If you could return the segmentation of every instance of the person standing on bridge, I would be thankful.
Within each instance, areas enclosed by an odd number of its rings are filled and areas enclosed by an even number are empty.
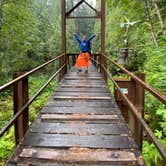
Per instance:
[[[85,35],[84,35],[82,39],[75,33],[73,34],[75,38],[79,44],[80,48],[80,53],[76,61],[76,66],[78,70],[78,72],[82,72],[80,71],[85,70],[85,73],[88,73],[89,61],[89,57],[91,53],[91,49],[90,44],[91,46],[91,41],[96,35],[94,34],[92,35],[87,39]]]

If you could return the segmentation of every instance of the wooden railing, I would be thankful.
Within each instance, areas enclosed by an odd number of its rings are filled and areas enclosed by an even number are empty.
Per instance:
[[[165,164],[166,162],[166,151],[163,147],[147,124],[144,119],[144,116],[140,111],[139,105],[134,105],[129,99],[122,91],[122,90],[115,79],[113,77],[111,73],[107,68],[106,66],[100,63],[100,66],[103,70],[105,75],[107,75],[112,81],[115,87],[116,88],[123,99],[124,102],[128,105],[129,109],[133,116],[133,124],[131,124],[132,126],[137,125],[134,127],[133,134],[138,145],[141,144],[142,144],[143,134],[143,130],[147,133],[150,139],[154,144],[163,158]],[[166,96],[165,96],[159,92],[154,89],[138,77],[133,73],[129,71],[122,66],[117,63],[107,56],[108,55],[102,54],[101,56],[105,58],[107,61],[108,62],[112,63],[115,66],[119,68],[122,72],[126,74],[134,81],[136,86],[140,86],[143,90],[146,90],[159,100],[161,102],[165,105],[166,105]],[[142,132],[138,134],[137,134],[140,130]],[[138,139],[139,136],[142,139]],[[143,145],[139,146],[142,147],[142,146]]]
[[[31,104],[40,94],[49,84],[58,74],[62,73],[61,76],[61,78],[64,73],[64,70],[67,66],[67,64],[65,64],[59,63],[61,64],[59,68],[49,79],[34,95],[31,99],[28,99],[28,76],[32,75],[33,74],[47,66],[52,63],[58,60],[62,61],[66,55],[67,54],[63,53],[62,54],[47,62],[33,69],[32,70],[21,75],[18,73],[13,77],[17,77],[16,78],[2,86],[0,86],[0,93],[10,87],[13,86],[13,90],[14,96],[13,94],[14,111],[14,115],[9,121],[2,129],[0,132],[0,137],[1,137],[8,131],[10,127],[14,125],[15,127],[15,141],[16,145],[20,143],[20,142],[24,136],[29,127],[29,113],[28,108]]]

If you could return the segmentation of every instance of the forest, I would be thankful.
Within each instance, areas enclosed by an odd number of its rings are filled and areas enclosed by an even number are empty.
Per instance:
[[[154,88],[166,95],[166,0],[106,0],[106,53],[114,60],[118,59],[120,49],[126,47],[126,41],[131,51],[131,55],[128,69],[133,72],[144,72],[146,75],[146,82]],[[28,71],[58,55],[61,51],[61,0],[0,0],[0,82],[0,86],[13,79],[13,74],[17,71]],[[73,37],[72,33],[78,33],[80,36],[85,34],[88,36],[94,33],[98,34],[92,44],[92,53],[100,52],[100,21],[93,19],[85,19],[81,20],[77,19],[67,19],[67,53],[77,53],[79,50]],[[152,96],[146,92],[145,101],[145,119],[148,124],[166,150],[166,107]],[[10,89],[0,94],[0,130],[9,120],[13,114],[12,93]],[[162,159],[158,151],[145,135],[143,146],[143,156],[148,166],[163,166]],[[14,148],[14,130],[12,127],[6,135],[0,139],[0,165],[4,165],[9,158]],[[41,72],[34,75],[29,78],[30,96],[34,94],[34,90],[38,88],[48,79],[50,74],[58,67],[58,62],[53,65],[48,67]],[[31,124],[47,100],[58,82],[56,79],[54,83],[50,84],[42,94],[30,107],[30,119]],[[84,5],[74,12],[75,15],[80,16],[93,15],[93,11]],[[80,0],[67,0],[67,11]],[[93,0],[86,0],[99,10],[100,6],[100,0],[96,0],[96,4]],[[115,68],[108,64],[108,66],[113,72],[115,78],[117,73]]]

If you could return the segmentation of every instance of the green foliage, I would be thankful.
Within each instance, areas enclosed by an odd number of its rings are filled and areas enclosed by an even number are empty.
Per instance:
[[[0,164],[4,161],[5,163],[5,159],[6,160],[10,157],[12,152],[15,145],[14,144],[14,138],[13,136],[14,132],[14,128],[12,127],[7,134],[0,139],[0,150],[1,148],[0,153]]]
[[[109,7],[110,12],[108,12],[107,18],[106,29],[107,27],[106,36],[106,52],[111,55],[117,59],[118,59],[119,52],[120,48],[124,48],[126,45],[124,41],[126,40],[126,28],[120,26],[121,24],[126,22],[126,18],[129,20],[136,21],[140,21],[138,22],[134,25],[130,26],[130,28],[128,34],[129,42],[129,46],[132,50],[132,55],[130,59],[130,62],[129,69],[133,71],[136,71],[144,69],[144,63],[146,59],[146,54],[143,48],[149,36],[150,35],[143,35],[146,27],[145,23],[144,25],[145,16],[143,12],[144,8],[143,4],[138,2],[138,1],[127,0],[121,1],[107,1],[110,8]]]
[[[2,66],[8,67],[6,73],[11,73],[12,71],[25,70],[29,68],[31,63],[33,65],[34,62],[28,57],[27,52],[35,46],[37,45],[37,39],[35,34],[37,33],[37,29],[36,27],[38,22],[35,18],[34,16],[34,12],[32,10],[32,6],[27,2],[23,2],[17,1],[19,2],[10,3],[6,3],[3,7],[3,22],[1,30],[0,47],[1,52]],[[23,64],[22,66],[22,62],[28,62]]]
[[[60,53],[60,46],[61,42],[59,41],[61,32],[60,25],[60,14],[59,10],[53,10],[60,7],[60,1],[56,1],[52,0],[50,2],[51,7],[47,5],[45,0],[37,1],[25,0],[13,1],[5,1],[1,7],[1,13],[2,11],[1,18],[2,23],[0,26],[0,60],[1,58],[0,64],[1,68],[0,69],[0,84],[2,84],[11,78],[12,73],[15,71],[20,71],[29,70],[34,67],[50,59],[56,55]]]
[[[12,116],[13,114],[11,110],[13,109],[13,102],[8,102],[11,101],[12,101],[12,96],[10,94],[10,93],[5,96],[3,96],[3,100],[1,95],[0,100],[1,98],[0,103],[0,129],[2,129],[2,128],[8,121]],[[4,95],[4,93],[2,94]]]
[[[144,157],[145,163],[146,161],[147,166],[163,166],[164,162],[161,156],[155,146],[155,145],[151,143],[152,142],[146,140],[146,141],[143,142],[143,152],[142,152]],[[155,134],[158,139],[162,144],[165,149],[166,147],[166,140],[161,138],[163,137],[163,135],[161,131],[157,130],[155,130]]]

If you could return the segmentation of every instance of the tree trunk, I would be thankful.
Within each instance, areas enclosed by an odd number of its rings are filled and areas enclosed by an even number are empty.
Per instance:
[[[2,1],[0,0],[0,31],[2,27],[3,12],[1,11],[3,10],[2,5]]]
[[[158,43],[157,40],[153,26],[152,18],[151,18],[148,4],[147,0],[144,0],[145,4],[145,9],[148,21],[150,25],[152,39],[155,46],[158,47]]]
[[[156,13],[158,17],[161,28],[163,32],[164,37],[166,37],[166,31],[164,29],[164,22],[162,17],[160,13],[160,10],[157,3],[157,0],[153,0],[154,5],[156,12]]]

